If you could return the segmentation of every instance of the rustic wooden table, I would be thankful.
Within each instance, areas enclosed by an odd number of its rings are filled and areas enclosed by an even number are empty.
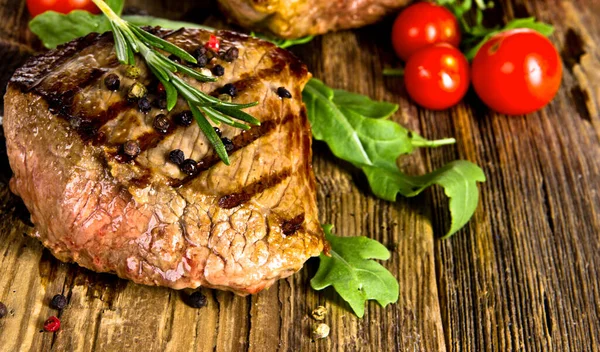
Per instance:
[[[182,302],[178,291],[137,285],[106,274],[98,274],[54,259],[37,241],[23,235],[29,229],[23,222],[23,205],[6,187],[10,174],[4,153],[1,159],[0,198],[0,300],[8,305],[11,314],[0,320],[0,351],[197,351],[276,351],[345,351],[362,350],[385,351],[510,351],[515,350],[600,351],[600,2],[596,0],[560,1],[501,1],[495,12],[499,20],[533,15],[556,26],[552,41],[560,49],[565,67],[562,89],[551,106],[527,117],[506,117],[489,112],[471,93],[467,103],[445,112],[434,113],[417,107],[408,100],[401,79],[382,77],[382,67],[395,63],[388,41],[389,23],[356,30],[325,35],[292,50],[305,60],[314,75],[333,86],[401,104],[394,119],[430,138],[457,137],[457,146],[419,152],[402,160],[403,168],[412,172],[426,172],[460,157],[481,164],[489,180],[481,186],[481,203],[473,219],[466,228],[449,240],[438,239],[448,222],[446,200],[439,188],[414,199],[390,203],[373,198],[361,174],[348,165],[339,163],[322,143],[316,143],[314,163],[318,184],[318,200],[322,222],[336,224],[336,232],[347,236],[366,235],[382,242],[392,250],[392,259],[385,264],[400,281],[400,302],[384,309],[371,302],[363,319],[357,319],[332,291],[314,292],[308,285],[317,263],[312,259],[302,271],[257,295],[241,298],[226,292],[203,290],[210,301],[205,309],[191,309]],[[0,0],[1,84],[30,52],[34,38],[26,29],[28,17],[24,0]],[[202,21],[215,11],[197,1],[137,1],[128,1],[128,5],[142,6],[153,15]],[[59,315],[64,325],[58,334],[40,333],[44,319],[56,313],[48,307],[49,298],[61,292],[69,298],[69,306]],[[310,309],[322,304],[330,310],[326,321],[332,328],[330,337],[314,343],[309,337]]]

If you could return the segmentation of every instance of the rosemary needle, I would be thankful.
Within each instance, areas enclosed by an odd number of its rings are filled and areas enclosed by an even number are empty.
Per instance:
[[[226,165],[230,164],[229,158],[223,143],[207,119],[211,120],[216,124],[222,123],[243,129],[249,129],[251,125],[260,125],[259,121],[241,109],[256,106],[258,102],[247,104],[240,104],[224,102],[201,91],[184,81],[180,75],[188,76],[202,82],[208,82],[217,81],[214,76],[205,75],[191,68],[170,59],[157,50],[161,50],[178,57],[183,61],[195,64],[197,60],[183,49],[128,22],[119,17],[103,0],[92,0],[109,20],[114,36],[116,54],[119,61],[124,64],[134,65],[135,61],[135,53],[140,54],[151,71],[162,84],[165,89],[167,97],[167,108],[169,112],[176,104],[178,96],[182,96],[187,102],[198,125],[209,141],[217,154]]]

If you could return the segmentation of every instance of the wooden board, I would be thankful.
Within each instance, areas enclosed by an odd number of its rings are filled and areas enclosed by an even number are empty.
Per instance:
[[[180,291],[142,286],[57,261],[37,241],[24,235],[28,230],[24,208],[6,187],[10,173],[5,155],[0,156],[0,300],[8,306],[11,314],[0,320],[0,351],[311,351],[517,351],[600,351],[600,2],[593,0],[563,1],[504,1],[494,11],[499,21],[532,15],[557,26],[552,40],[560,50],[566,67],[562,87],[554,102],[544,110],[526,117],[508,117],[491,113],[470,93],[467,103],[445,112],[436,113],[418,108],[408,100],[401,79],[382,77],[382,67],[395,64],[388,41],[389,23],[319,37],[307,45],[293,49],[317,76],[332,86],[399,103],[401,107],[393,119],[430,138],[457,137],[456,146],[418,152],[400,161],[405,170],[415,173],[426,172],[460,157],[481,164],[489,180],[481,188],[481,203],[471,223],[450,240],[437,239],[448,225],[447,202],[441,190],[429,191],[417,198],[390,203],[374,198],[360,172],[334,158],[323,143],[314,143],[314,166],[318,183],[318,200],[322,222],[335,224],[337,233],[347,236],[365,235],[383,242],[393,253],[386,265],[400,281],[400,302],[384,309],[371,302],[363,319],[357,319],[333,291],[313,292],[308,285],[318,263],[312,259],[301,272],[257,295],[244,298],[220,291],[203,290],[210,301],[205,309],[191,309],[182,302]],[[20,61],[35,41],[26,29],[27,17],[23,0],[0,0],[0,60]],[[213,7],[200,1],[137,1],[128,2],[159,16],[204,21]],[[58,293],[67,295],[70,304],[60,315],[64,327],[56,334],[40,332],[44,319],[57,313],[48,307],[49,298]],[[310,310],[321,304],[330,310],[326,322],[332,329],[329,339],[310,341]]]

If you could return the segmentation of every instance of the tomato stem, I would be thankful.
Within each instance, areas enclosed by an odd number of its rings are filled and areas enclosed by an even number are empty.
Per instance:
[[[413,146],[421,148],[424,147],[437,147],[447,145],[455,144],[456,140],[453,138],[446,138],[444,139],[436,140],[414,139],[411,142]]]
[[[384,76],[403,76],[404,74],[404,68],[384,68],[383,73]]]

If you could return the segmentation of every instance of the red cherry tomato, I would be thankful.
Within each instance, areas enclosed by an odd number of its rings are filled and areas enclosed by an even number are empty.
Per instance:
[[[442,110],[456,105],[465,95],[469,86],[469,65],[463,54],[457,49],[447,44],[437,44],[418,51],[410,57],[405,67],[404,77],[406,89],[413,100],[419,105],[432,110]]]
[[[394,23],[392,31],[392,44],[397,54],[402,60],[407,61],[411,55],[420,49],[436,43],[447,43],[455,47],[459,46],[461,38],[460,28],[457,19],[449,10],[442,6],[426,2],[421,2],[410,6],[399,14]]]
[[[44,12],[49,11],[55,11],[61,13],[68,13],[74,10],[84,10],[93,13],[97,13],[101,12],[91,0],[27,0],[27,4],[30,14],[34,17]]]
[[[528,29],[517,29],[497,34],[485,43],[478,51],[472,63],[472,74],[475,91],[485,104],[497,112],[512,115],[526,114],[539,110],[552,100],[560,87],[562,76],[562,65],[559,54],[556,49],[547,38],[535,31]]]

